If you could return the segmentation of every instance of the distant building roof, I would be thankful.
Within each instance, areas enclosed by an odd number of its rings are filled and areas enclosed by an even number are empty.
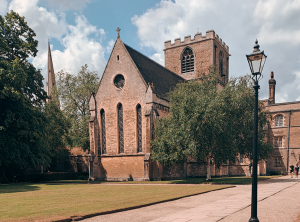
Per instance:
[[[147,84],[152,84],[153,82],[153,90],[156,95],[164,99],[169,100],[167,95],[169,91],[173,89],[176,85],[176,84],[180,82],[184,82],[184,79],[176,74],[157,63],[129,46],[125,44],[124,44],[127,50],[134,62],[144,79]]]

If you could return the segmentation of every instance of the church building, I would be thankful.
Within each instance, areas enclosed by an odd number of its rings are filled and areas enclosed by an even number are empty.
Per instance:
[[[152,162],[150,157],[151,149],[150,143],[153,138],[154,121],[169,114],[169,105],[168,92],[181,82],[199,78],[203,74],[207,74],[210,66],[214,66],[219,74],[219,83],[218,87],[223,88],[228,81],[229,75],[229,48],[213,30],[207,31],[205,36],[198,32],[193,38],[186,36],[183,41],[175,39],[174,43],[166,40],[164,49],[165,55],[165,67],[159,64],[122,42],[118,27],[117,32],[117,38],[96,92],[90,99],[90,120],[89,124],[90,138],[90,151],[94,158],[91,163],[90,176],[96,180],[158,180],[166,178],[178,178],[186,177],[189,169],[192,176],[193,172],[198,172],[196,176],[200,176],[203,166],[198,163],[186,163],[169,170],[164,170],[160,164]],[[202,172],[205,176],[206,171]]]

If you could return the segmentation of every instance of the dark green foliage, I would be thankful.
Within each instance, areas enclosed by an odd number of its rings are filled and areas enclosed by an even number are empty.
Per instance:
[[[59,108],[56,101],[50,101],[45,105],[46,125],[45,129],[48,135],[45,138],[45,143],[49,144],[50,155],[51,159],[51,165],[55,165],[55,162],[67,160],[69,159],[69,152],[66,148],[66,144],[70,143],[70,139],[68,134],[71,124],[69,120],[63,112]]]
[[[37,52],[37,41],[33,39],[35,35],[34,31],[29,28],[23,17],[14,12],[12,11],[4,17],[0,16],[0,95],[0,156],[0,166],[2,173],[1,177],[5,178],[5,171],[14,174],[15,171],[19,171],[31,166],[35,166],[50,163],[48,144],[43,141],[47,133],[45,129],[46,117],[42,110],[42,106],[46,98],[46,93],[43,89],[42,76],[40,72],[26,59],[30,56],[35,56]]]
[[[201,162],[206,162],[210,157],[218,167],[228,160],[234,163],[239,153],[251,158],[253,138],[253,122],[254,98],[252,85],[249,76],[232,79],[223,90],[219,91],[216,86],[218,81],[217,76],[211,67],[210,72],[207,76],[202,76],[201,81],[190,81],[178,84],[175,90],[170,92],[170,116],[163,118],[155,124],[155,138],[152,142],[152,159],[160,162],[167,166],[184,162],[189,157]],[[262,129],[267,122],[267,113],[261,111],[262,105],[260,103],[259,123],[260,127],[259,134],[259,146],[258,150],[259,158],[266,158],[272,147],[269,143],[263,141],[267,131]]]
[[[85,150],[89,149],[89,130],[88,126],[89,116],[89,100],[92,92],[95,92],[97,88],[99,82],[99,78],[96,72],[92,72],[88,70],[88,66],[84,65],[79,71],[77,75],[73,75],[67,72],[62,70],[57,75],[57,91],[61,104],[61,106],[66,116],[68,116],[71,126],[69,133],[69,139],[70,137],[69,145],[73,147],[76,146],[81,147]]]

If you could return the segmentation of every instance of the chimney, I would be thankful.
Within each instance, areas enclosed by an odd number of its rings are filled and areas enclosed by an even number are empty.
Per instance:
[[[272,70],[271,75],[269,81],[269,98],[268,100],[269,104],[275,104],[275,90],[276,80],[274,78],[274,74]]]

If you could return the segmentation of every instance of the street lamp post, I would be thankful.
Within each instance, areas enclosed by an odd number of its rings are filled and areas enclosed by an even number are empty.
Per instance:
[[[254,105],[254,119],[253,142],[253,162],[252,181],[252,185],[251,208],[251,217],[248,222],[259,222],[258,218],[257,217],[257,156],[258,134],[258,90],[260,87],[258,84],[259,79],[260,81],[262,71],[265,61],[267,57],[264,53],[264,51],[260,52],[258,43],[257,39],[255,42],[254,49],[252,53],[248,55],[246,55],[252,75],[251,78],[252,78],[254,82],[254,87],[253,85],[255,98]]]

